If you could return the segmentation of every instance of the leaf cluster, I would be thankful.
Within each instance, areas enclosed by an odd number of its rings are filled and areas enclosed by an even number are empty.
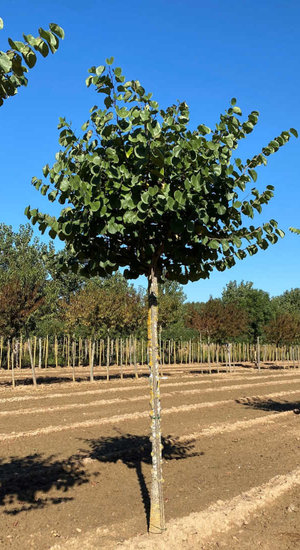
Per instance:
[[[27,81],[26,72],[35,66],[37,59],[37,53],[41,54],[45,58],[50,52],[55,53],[59,46],[59,39],[64,39],[64,32],[62,28],[54,23],[50,23],[48,31],[39,27],[39,36],[35,37],[30,34],[27,35],[23,34],[23,41],[17,41],[10,38],[8,40],[10,48],[6,51],[0,51],[0,107],[5,99],[16,94],[18,87],[27,85]],[[0,17],[0,29],[3,29],[3,21]]]

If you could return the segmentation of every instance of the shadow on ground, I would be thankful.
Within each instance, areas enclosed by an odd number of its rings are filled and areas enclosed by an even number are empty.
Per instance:
[[[120,433],[120,435],[111,437],[106,437],[90,440],[83,440],[90,446],[91,450],[87,455],[85,451],[86,458],[103,462],[116,463],[121,460],[127,467],[135,470],[139,484],[145,511],[147,526],[149,528],[150,510],[150,495],[142,469],[142,464],[151,464],[152,460],[151,453],[151,443],[148,436],[140,436],[132,434],[124,434]],[[193,451],[194,446],[191,441],[187,441],[180,443],[178,438],[171,438],[172,436],[162,437],[163,451],[163,461],[176,460],[180,460],[197,456],[203,455],[203,452],[197,452]]]
[[[15,515],[21,512],[44,507],[49,504],[58,504],[72,499],[72,498],[59,495],[44,497],[44,495],[54,489],[62,493],[66,493],[70,488],[88,482],[88,476],[78,464],[71,459],[62,461],[56,460],[54,455],[46,458],[39,454],[33,454],[22,458],[12,457],[6,462],[0,459],[0,506],[5,506],[4,514]]]
[[[250,407],[257,409],[269,411],[281,412],[288,411],[294,411],[298,414],[297,412],[300,408],[300,402],[298,401],[275,400],[271,399],[265,399],[257,397],[250,397],[248,398],[241,398],[235,401],[245,406]]]
[[[37,385],[52,385],[64,383],[73,383],[72,372],[63,376],[50,375],[46,375],[40,376],[37,373]],[[32,386],[33,384],[31,374],[30,376],[18,379],[17,373],[15,373],[15,381],[17,387],[28,386]],[[75,383],[86,382],[90,381],[90,377],[88,371],[86,374],[84,373],[79,374],[75,373]],[[106,374],[102,374],[94,373],[94,381],[106,381]],[[12,383],[8,379],[0,381],[0,387],[11,387]],[[123,373],[123,379],[134,379],[136,378],[134,373]],[[122,375],[114,373],[115,374],[110,374],[110,380],[120,380]],[[150,376],[146,373],[139,373],[137,378],[147,378]]]

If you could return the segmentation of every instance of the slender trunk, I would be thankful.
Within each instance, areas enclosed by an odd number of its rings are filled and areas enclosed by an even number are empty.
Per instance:
[[[37,338],[38,337],[34,336],[34,343],[33,356],[33,360],[34,368],[36,363],[36,359],[37,343]]]
[[[21,370],[22,366],[22,356],[23,346],[23,342],[22,335],[20,335],[20,339],[19,352],[19,367]],[[16,362],[16,368],[18,365],[17,360]]]
[[[15,388],[15,382],[14,365],[14,347],[12,343],[11,363],[11,369],[12,383],[12,387]]]
[[[31,365],[32,375],[33,383],[34,387],[37,387],[37,384],[35,370],[35,366],[33,360],[31,345],[30,339],[28,339],[28,348],[30,360]]]
[[[257,367],[260,372],[260,339],[261,338],[257,337]]]
[[[74,384],[75,382],[75,370],[76,352],[76,342],[77,341],[73,340],[72,345],[72,380]]]
[[[40,337],[39,339],[39,369],[41,369],[42,361],[42,342]]]
[[[2,362],[3,346],[3,337],[1,337],[0,342],[0,368],[2,368]]]
[[[149,530],[152,533],[161,533],[165,528],[164,506],[163,495],[162,462],[161,420],[160,415],[161,411],[160,400],[159,375],[158,354],[158,337],[157,332],[158,310],[157,302],[158,298],[158,284],[156,274],[152,266],[149,278],[148,291],[148,337],[150,377],[149,375],[151,397],[150,401],[151,407],[151,431],[152,453],[152,470],[151,501]]]
[[[95,345],[95,341],[93,341],[93,345],[90,340],[90,381],[93,382],[94,380],[94,363]]]
[[[109,371],[110,363],[110,339],[108,335],[107,340],[107,358],[106,365],[107,377],[107,381],[109,381],[110,377]]]
[[[133,356],[134,364],[135,378],[137,379],[139,378],[138,374],[137,365],[137,345],[136,338],[134,338],[133,347]]]

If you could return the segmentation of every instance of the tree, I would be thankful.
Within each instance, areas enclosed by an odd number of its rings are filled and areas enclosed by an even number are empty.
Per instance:
[[[68,330],[78,334],[86,336],[92,334],[102,338],[109,332],[111,336],[122,336],[131,334],[138,331],[145,319],[143,298],[119,273],[106,279],[93,279],[88,282],[75,294],[70,299],[69,305],[63,302],[61,308],[64,313],[65,327]]]
[[[274,297],[271,301],[272,307],[276,313],[280,313],[285,312],[293,314],[300,315],[300,288],[290,289],[290,291],[285,291],[282,295]]]
[[[184,310],[183,306],[186,296],[183,291],[182,286],[175,281],[170,281],[166,280],[165,282],[159,285],[158,292],[160,297],[159,304],[159,328],[162,332],[162,337],[167,338],[173,337],[184,329]]]
[[[257,227],[244,225],[245,217],[253,217],[255,210],[260,212],[273,196],[273,187],[269,186],[261,193],[255,188],[251,190],[253,199],[239,201],[240,192],[245,190],[248,183],[257,179],[256,167],[267,163],[267,156],[276,151],[297,132],[293,129],[283,132],[251,159],[232,161],[231,157],[240,140],[252,131],[260,114],[254,110],[243,123],[240,118],[243,114],[233,98],[229,108],[221,117],[213,132],[202,123],[193,131],[189,129],[189,110],[185,101],[162,110],[137,80],[126,81],[120,67],[112,68],[113,58],[109,58],[104,66],[92,67],[87,82],[88,87],[93,84],[99,94],[104,94],[104,108],[92,107],[89,118],[82,127],[83,135],[77,136],[65,119],[61,118],[59,123],[61,148],[51,169],[48,164],[42,170],[49,183],[33,177],[33,185],[51,200],[67,205],[57,218],[27,207],[24,214],[43,232],[50,229],[49,234],[53,239],[58,235],[72,255],[64,268],[80,271],[88,276],[106,276],[125,266],[124,276],[129,279],[144,275],[148,278],[148,326],[150,369],[153,467],[152,474],[150,532],[161,532],[165,527],[162,486],[162,469],[157,327],[158,319],[158,284],[164,278],[181,284],[209,277],[214,268],[222,271],[233,266],[237,259],[242,259],[276,242],[283,234],[274,220]]]
[[[31,34],[27,35],[23,34],[23,41],[14,41],[9,38],[8,41],[11,48],[5,52],[0,50],[0,106],[3,104],[4,100],[17,93],[17,89],[21,86],[27,86],[28,80],[25,76],[29,69],[33,68],[37,60],[36,52],[40,53],[43,57],[47,57],[50,51],[54,54],[59,46],[59,40],[64,38],[64,30],[55,23],[50,23],[49,30],[45,30],[39,27],[39,36],[35,38]],[[3,29],[3,21],[0,17],[0,30]],[[24,67],[23,63],[27,64]]]
[[[294,343],[299,340],[300,334],[300,316],[290,313],[284,312],[280,313],[266,325],[265,330],[268,340],[274,342],[277,346],[280,344],[290,344]]]
[[[37,238],[33,238],[33,232],[29,224],[20,226],[19,231],[14,232],[11,227],[0,223],[0,330],[2,335],[15,336],[19,334],[21,330],[27,332],[35,328],[38,312],[44,303],[46,288],[48,284],[46,267],[44,257],[47,253],[47,246],[39,242]]]
[[[255,289],[252,282],[245,282],[243,281],[238,285],[236,281],[230,281],[226,286],[222,293],[222,301],[226,304],[233,303],[237,305],[247,313],[248,317],[248,334],[251,340],[255,342],[258,336],[262,336],[264,327],[272,317],[272,310],[270,298],[268,293],[260,289]]]
[[[16,276],[1,287],[0,294],[0,334],[10,338],[14,336],[19,335],[22,330],[27,332],[29,319],[42,303],[44,299],[42,287],[38,284],[32,286],[29,281],[24,283]]]
[[[190,327],[197,330],[200,334],[207,337],[208,341],[215,341],[222,342],[233,339],[245,333],[247,326],[248,317],[245,311],[232,302],[225,304],[219,299],[212,299],[211,297],[209,301],[203,304],[190,304],[188,318],[187,322]]]

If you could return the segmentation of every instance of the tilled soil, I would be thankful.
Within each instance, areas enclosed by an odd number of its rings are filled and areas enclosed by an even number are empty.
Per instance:
[[[294,549],[299,548],[299,499],[294,485],[299,477],[297,468],[300,464],[300,416],[293,413],[300,403],[300,371],[238,369],[232,373],[207,374],[193,373],[187,368],[180,371],[168,369],[161,385],[163,414],[162,423],[164,442],[164,492],[168,533],[174,533],[173,539],[145,536],[149,511],[149,498],[151,458],[149,444],[149,403],[148,378],[73,383],[69,382],[40,386],[35,390],[30,386],[19,385],[15,390],[4,386],[0,392],[0,502],[2,509],[0,524],[0,547],[7,548],[65,549],[72,548],[152,548],[202,548],[214,550],[218,548],[278,548]],[[226,530],[212,531],[208,539],[197,536],[197,522],[219,501],[228,503],[256,487],[271,497],[265,500],[258,514],[249,512],[245,524],[229,525]],[[276,498],[267,484],[276,476],[292,480]],[[176,523],[186,517],[188,529],[185,540],[179,540]],[[230,512],[234,518],[235,503]],[[259,499],[255,493],[251,500]]]

